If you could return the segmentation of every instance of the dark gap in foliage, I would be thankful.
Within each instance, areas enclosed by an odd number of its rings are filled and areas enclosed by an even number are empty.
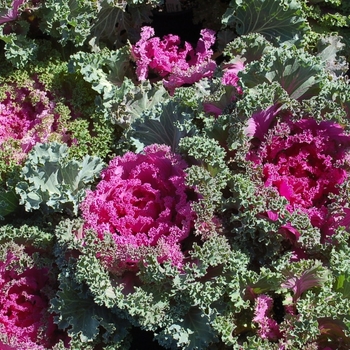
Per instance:
[[[275,321],[279,324],[283,322],[285,314],[285,312],[283,304],[283,300],[281,296],[276,296],[274,297],[273,308],[273,317]]]
[[[191,234],[181,242],[181,251],[186,252],[185,256],[189,257],[188,252],[192,250],[193,249],[193,245],[195,242],[198,246],[202,246],[203,245],[203,241],[201,240],[199,236],[195,236],[194,234]]]
[[[155,31],[155,36],[163,38],[162,37],[169,34],[178,35],[182,40],[190,43],[195,46],[197,42],[200,37],[200,31],[202,28],[202,24],[193,24],[193,14],[192,10],[183,11],[170,13],[153,11],[153,20],[152,24],[151,24]]]
[[[143,330],[137,327],[133,327],[130,332],[131,334],[132,340],[133,338],[130,348],[130,350],[147,350],[151,349],[154,350],[158,350],[165,349],[164,347],[160,346],[157,342],[153,340],[153,334],[152,332]]]
[[[30,14],[23,14],[24,19],[30,24],[28,33],[27,34],[28,37],[32,39],[40,39],[51,40],[50,35],[46,34],[48,33],[43,33],[43,32],[40,28],[40,22],[39,18],[31,16],[28,15]]]

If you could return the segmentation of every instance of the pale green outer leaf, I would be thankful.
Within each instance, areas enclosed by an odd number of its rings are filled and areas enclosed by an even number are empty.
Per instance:
[[[67,159],[68,153],[68,146],[55,143],[49,143],[47,144],[37,144],[29,154],[28,159],[22,170],[23,181],[19,182],[16,186],[16,191],[20,196],[20,204],[24,204],[27,211],[35,209],[39,209],[41,204],[43,204],[59,212],[63,211],[65,204],[71,204],[73,207],[73,212],[76,216],[78,212],[78,205],[85,195],[85,189],[89,188],[89,184],[99,175],[104,165],[100,158],[86,155],[81,162]]]
[[[13,32],[4,34],[3,30],[7,25],[0,25],[0,40],[5,43],[5,49],[4,51],[6,60],[14,66],[19,69],[23,69],[29,61],[34,60],[36,57],[38,49],[38,45],[34,40],[29,40],[26,34],[29,29],[29,23],[24,21],[20,21],[21,33],[16,34]]]
[[[38,248],[44,250],[51,249],[54,238],[54,235],[37,226],[35,226],[24,224],[18,227],[15,225],[8,224],[0,225],[0,240],[2,245],[5,242],[13,241],[19,244],[30,245],[32,247]]]
[[[345,45],[342,41],[342,38],[339,36],[330,35],[326,37],[321,37],[317,45],[318,52],[318,56],[325,64],[328,69],[335,74],[338,75],[346,72],[349,68],[347,63],[345,57],[341,56],[340,53],[343,49]]]
[[[189,336],[190,345],[186,349],[195,349],[208,348],[212,342],[217,341],[216,333],[210,325],[210,319],[199,309],[195,308],[191,308],[191,309],[188,313],[184,319],[184,326],[191,331],[188,336]]]
[[[268,73],[265,75],[270,82],[275,81],[279,82],[286,90],[289,94],[291,98],[296,99],[300,98],[306,95],[310,90],[314,91],[313,87],[317,89],[319,82],[319,78],[315,76],[312,67],[305,67],[301,66],[299,62],[295,58],[291,58],[282,63],[283,62],[276,62],[276,70]]]
[[[223,25],[234,27],[236,31],[239,35],[243,35],[256,32],[262,34],[270,40],[295,41],[301,38],[306,26],[306,21],[302,16],[300,4],[297,0],[244,0],[231,0],[228,8],[222,19]]]
[[[72,161],[68,162],[70,163],[64,165],[60,171],[60,178],[59,182],[63,184],[63,183],[69,185],[73,190],[77,188],[78,188],[80,180],[79,173],[80,175],[81,169],[80,171],[81,166],[78,162]]]
[[[179,319],[176,324],[172,324],[158,334],[156,338],[160,344],[166,346],[166,348],[175,349],[184,349],[188,350],[201,349],[209,349],[211,343],[215,343],[217,340],[217,335],[215,330],[211,327],[209,318],[199,308],[194,307],[189,310],[184,319]]]
[[[234,40],[227,44],[224,49],[224,55],[228,56],[232,60],[236,60],[238,55],[238,57],[245,60],[245,64],[254,61],[259,60],[263,54],[271,50],[273,46],[264,36],[258,33],[250,33],[250,34],[238,37]]]
[[[59,42],[64,46],[70,41],[76,46],[83,46],[90,34],[91,30],[90,26],[93,19],[96,15],[96,6],[94,1],[68,0],[46,0],[44,4],[40,9],[39,15],[40,17],[39,26],[42,31],[52,37],[57,38]]]
[[[97,174],[101,171],[103,167],[103,163],[98,161],[96,157],[89,156],[85,156],[80,166],[77,163],[77,173],[72,174],[70,183],[67,181],[68,184],[71,184],[74,189],[78,189],[82,187],[86,184],[94,180]],[[71,167],[67,166],[66,171]]]
[[[111,118],[111,111],[115,105],[119,109],[123,99],[130,91],[135,89],[134,84],[126,77],[130,72],[131,67],[130,62],[130,47],[126,44],[124,47],[112,52],[106,48],[97,53],[93,53],[79,52],[71,56],[68,68],[70,72],[79,72],[83,75],[83,79],[91,84],[93,90],[101,94],[96,99],[96,103],[104,112],[107,119]]]
[[[111,4],[106,1],[101,1],[99,5],[101,7],[91,31],[92,33],[92,38],[89,43],[92,47],[94,51],[99,51],[99,44],[101,39],[109,43],[113,44],[117,39],[120,34],[120,31],[126,28],[118,28],[118,22],[121,21],[124,16],[130,17],[130,14],[125,12],[126,3],[124,2],[115,4]]]
[[[45,176],[46,180],[42,181],[40,181],[40,185],[38,184],[43,192],[48,191],[50,195],[51,194],[60,194],[60,191],[56,188],[59,184],[58,175],[58,169],[54,166],[52,170],[49,162],[48,162],[44,164],[49,166],[45,168],[47,169]],[[35,178],[34,181],[36,180]]]
[[[151,87],[148,82],[147,82],[135,87],[135,95],[130,95],[129,100],[126,101],[125,111],[124,113],[129,117],[128,119],[132,122],[138,118],[142,116],[145,111],[150,110],[163,100],[164,100],[169,96],[163,85],[157,86],[154,88]]]
[[[180,130],[176,123],[182,124],[187,120],[191,120],[191,109],[186,107],[179,106],[178,102],[171,101],[166,104],[160,104],[157,109],[152,110],[149,112],[142,118],[136,120],[132,127],[134,131],[132,137],[145,146],[150,145],[155,143],[168,145],[175,152],[182,137],[187,136],[190,132],[186,130]]]
[[[242,81],[247,87],[251,88],[257,85],[265,82],[270,84],[276,82],[287,92],[290,98],[300,100],[311,98],[318,95],[321,90],[321,84],[326,81],[327,73],[323,64],[319,59],[308,54],[303,50],[292,47],[281,47],[277,48],[273,48],[262,56],[260,60],[255,61],[248,65],[242,75]]]
[[[99,51],[101,42],[107,43],[109,46],[122,47],[127,39],[128,39],[134,42],[139,39],[139,31],[142,24],[151,22],[152,10],[151,2],[147,1],[142,3],[137,2],[131,6],[130,2],[121,1],[115,2],[103,0],[99,4],[100,8],[95,22],[92,28],[92,38],[89,43],[95,52]],[[126,6],[128,7],[126,11]]]
[[[6,44],[13,42],[16,40],[16,36],[15,33],[5,34],[4,35],[3,30],[4,26],[0,26],[0,40],[1,40]]]
[[[97,317],[96,312],[97,311],[92,298],[88,296],[80,290],[82,288],[74,288],[72,282],[69,283],[72,285],[64,284],[64,288],[57,293],[57,298],[52,300],[53,309],[57,312],[59,312],[59,316],[56,316],[59,327],[64,329],[70,327],[69,334],[73,336],[78,334],[83,344],[84,343],[95,339],[99,332],[99,328],[100,322]]]
[[[33,192],[29,192],[27,196],[25,206],[27,211],[30,211],[31,207],[33,209],[39,209],[40,204],[42,201],[42,197],[38,194]]]

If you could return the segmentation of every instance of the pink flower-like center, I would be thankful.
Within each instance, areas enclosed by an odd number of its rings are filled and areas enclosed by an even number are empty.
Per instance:
[[[162,259],[170,259],[176,264],[180,263],[181,255],[179,243],[189,235],[194,215],[187,197],[187,188],[185,182],[185,174],[184,169],[186,165],[178,155],[173,154],[167,146],[153,145],[145,148],[143,155],[130,152],[121,157],[116,157],[102,174],[102,178],[95,191],[89,191],[81,207],[85,223],[85,229],[93,229],[102,240],[106,232],[112,234],[114,240],[119,247],[128,247],[132,250],[142,247],[155,247],[161,245],[164,252]]]
[[[327,222],[328,206],[331,202],[330,195],[339,193],[339,185],[343,183],[347,177],[347,173],[344,168],[347,151],[350,146],[350,137],[344,134],[343,129],[337,124],[330,122],[322,122],[318,124],[314,119],[310,118],[293,122],[289,117],[268,130],[268,124],[272,122],[274,118],[261,113],[254,116],[250,122],[248,131],[253,130],[255,134],[261,141],[259,147],[248,154],[248,159],[262,165],[265,186],[273,186],[277,188],[281,196],[285,197],[288,201],[287,209],[291,212],[299,210],[307,214],[314,226],[320,228]],[[264,128],[267,130],[263,139],[261,132]]]
[[[30,267],[19,273],[8,264],[18,259],[9,253],[6,261],[0,261],[0,331],[7,336],[8,341],[12,344],[17,344],[21,349],[26,348],[51,348],[59,339],[62,336],[53,321],[53,317],[49,312],[49,298],[44,291],[51,282],[48,276],[48,270],[45,268]]]
[[[329,193],[337,193],[336,185],[340,184],[345,180],[346,172],[332,164],[332,160],[330,156],[319,153],[314,145],[304,144],[297,144],[277,154],[274,161],[263,165],[263,170],[265,178],[265,185],[277,187],[281,195],[288,199],[291,206],[298,205],[304,208],[318,207],[326,203]]]

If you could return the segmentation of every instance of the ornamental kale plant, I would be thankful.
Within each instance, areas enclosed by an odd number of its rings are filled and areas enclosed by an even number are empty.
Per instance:
[[[275,187],[281,196],[285,197],[288,201],[287,210],[291,212],[303,212],[309,217],[311,224],[321,230],[321,241],[325,242],[334,232],[335,228],[347,221],[345,211],[341,217],[329,211],[332,201],[332,195],[339,195],[339,187],[348,178],[350,136],[345,134],[343,128],[338,124],[328,121],[318,122],[311,117],[297,120],[289,113],[284,113],[278,118],[278,108],[275,106],[254,114],[252,118],[248,120],[247,134],[255,139],[252,148],[247,155],[247,159],[253,162],[257,167],[260,166],[265,187],[271,186]]]
[[[46,142],[50,139],[56,139],[62,141],[68,141],[69,137],[66,133],[66,131],[60,124],[60,113],[57,105],[51,93],[45,89],[42,83],[35,76],[27,79],[26,84],[21,85],[4,83],[1,87],[1,92],[2,96],[0,104],[1,111],[0,120],[2,127],[0,133],[0,143],[1,151],[7,154],[8,161],[13,160],[18,163],[22,162],[26,155],[33,147],[37,142]]]
[[[144,148],[143,154],[126,153],[123,157],[117,157],[111,161],[108,167],[101,175],[101,180],[94,191],[88,191],[85,200],[81,203],[82,216],[85,221],[84,230],[94,229],[98,238],[102,239],[107,234],[111,234],[116,246],[112,256],[102,257],[111,270],[119,273],[125,270],[135,270],[137,263],[143,259],[149,247],[160,263],[169,260],[176,266],[181,266],[184,258],[181,248],[180,243],[190,235],[194,217],[188,195],[189,188],[185,184],[185,171],[186,165],[179,155],[172,154],[168,146],[152,145]]]
[[[348,31],[349,6],[341,0],[223,0],[212,3],[208,0],[162,0],[84,1],[80,0],[38,1],[7,0],[0,3],[0,125],[0,349],[81,350],[147,349],[280,350],[348,350],[350,346],[350,101]]]
[[[14,244],[3,244],[2,251],[0,286],[0,297],[1,301],[0,314],[1,329],[0,344],[0,348],[13,349],[45,349],[54,347],[59,342],[65,344],[64,348],[69,348],[69,339],[66,333],[58,329],[54,322],[54,316],[50,311],[50,299],[55,292],[54,287],[56,284],[55,276],[50,272],[51,266],[36,266],[31,262],[33,253],[27,255],[22,247]],[[4,346],[8,343],[9,347]]]
[[[153,27],[142,27],[141,32],[141,38],[132,48],[132,54],[137,66],[136,71],[139,80],[142,81],[153,74],[163,79],[163,84],[172,95],[175,88],[187,84],[192,84],[205,77],[212,77],[216,66],[215,61],[211,59],[213,52],[211,48],[215,41],[215,32],[205,28],[201,32],[201,39],[199,40],[195,49],[186,41],[181,48],[181,40],[179,36],[170,34],[161,39],[157,37],[153,37],[155,33]]]
[[[19,198],[15,193],[15,186],[20,180],[19,173],[29,154],[37,144],[53,142],[63,143],[68,146],[65,158],[76,157],[79,163],[85,157],[88,152],[103,158],[107,157],[112,152],[111,145],[115,130],[112,124],[100,119],[100,114],[97,110],[94,101],[95,94],[83,79],[73,74],[68,74],[66,63],[59,58],[59,54],[56,50],[46,51],[53,48],[49,45],[43,45],[41,52],[47,54],[46,60],[37,61],[37,65],[30,65],[24,70],[14,70],[8,63],[1,67],[0,92],[2,99],[0,103],[1,110],[0,117],[2,124],[0,135],[0,176],[1,180],[0,193],[0,216],[5,216],[18,210]],[[28,207],[35,206],[33,201]],[[47,197],[52,197],[53,193],[49,193]],[[63,197],[70,201],[65,193]],[[103,141],[98,137],[103,134]],[[35,201],[40,200],[40,195]]]

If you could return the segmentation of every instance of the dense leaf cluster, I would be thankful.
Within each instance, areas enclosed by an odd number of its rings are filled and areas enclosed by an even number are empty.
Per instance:
[[[9,0],[0,2],[0,35],[1,45],[0,110],[0,345],[20,349],[136,349],[137,337],[150,336],[163,349],[284,349],[350,349],[350,235],[350,159],[348,143],[350,132],[349,37],[349,4],[340,0],[221,0],[214,3],[206,0],[40,1]],[[169,94],[163,81],[166,62],[176,72],[180,56],[182,67],[204,57],[211,69],[174,74],[174,86]],[[144,28],[152,32],[152,45],[143,43],[141,56],[134,55]],[[155,51],[176,37],[177,42],[159,55]],[[148,69],[140,83],[138,69],[141,63]],[[181,23],[180,16],[189,16],[194,23]],[[171,257],[175,250],[181,258],[176,264]],[[170,159],[182,168],[168,167]],[[182,239],[166,241],[174,235]]]

